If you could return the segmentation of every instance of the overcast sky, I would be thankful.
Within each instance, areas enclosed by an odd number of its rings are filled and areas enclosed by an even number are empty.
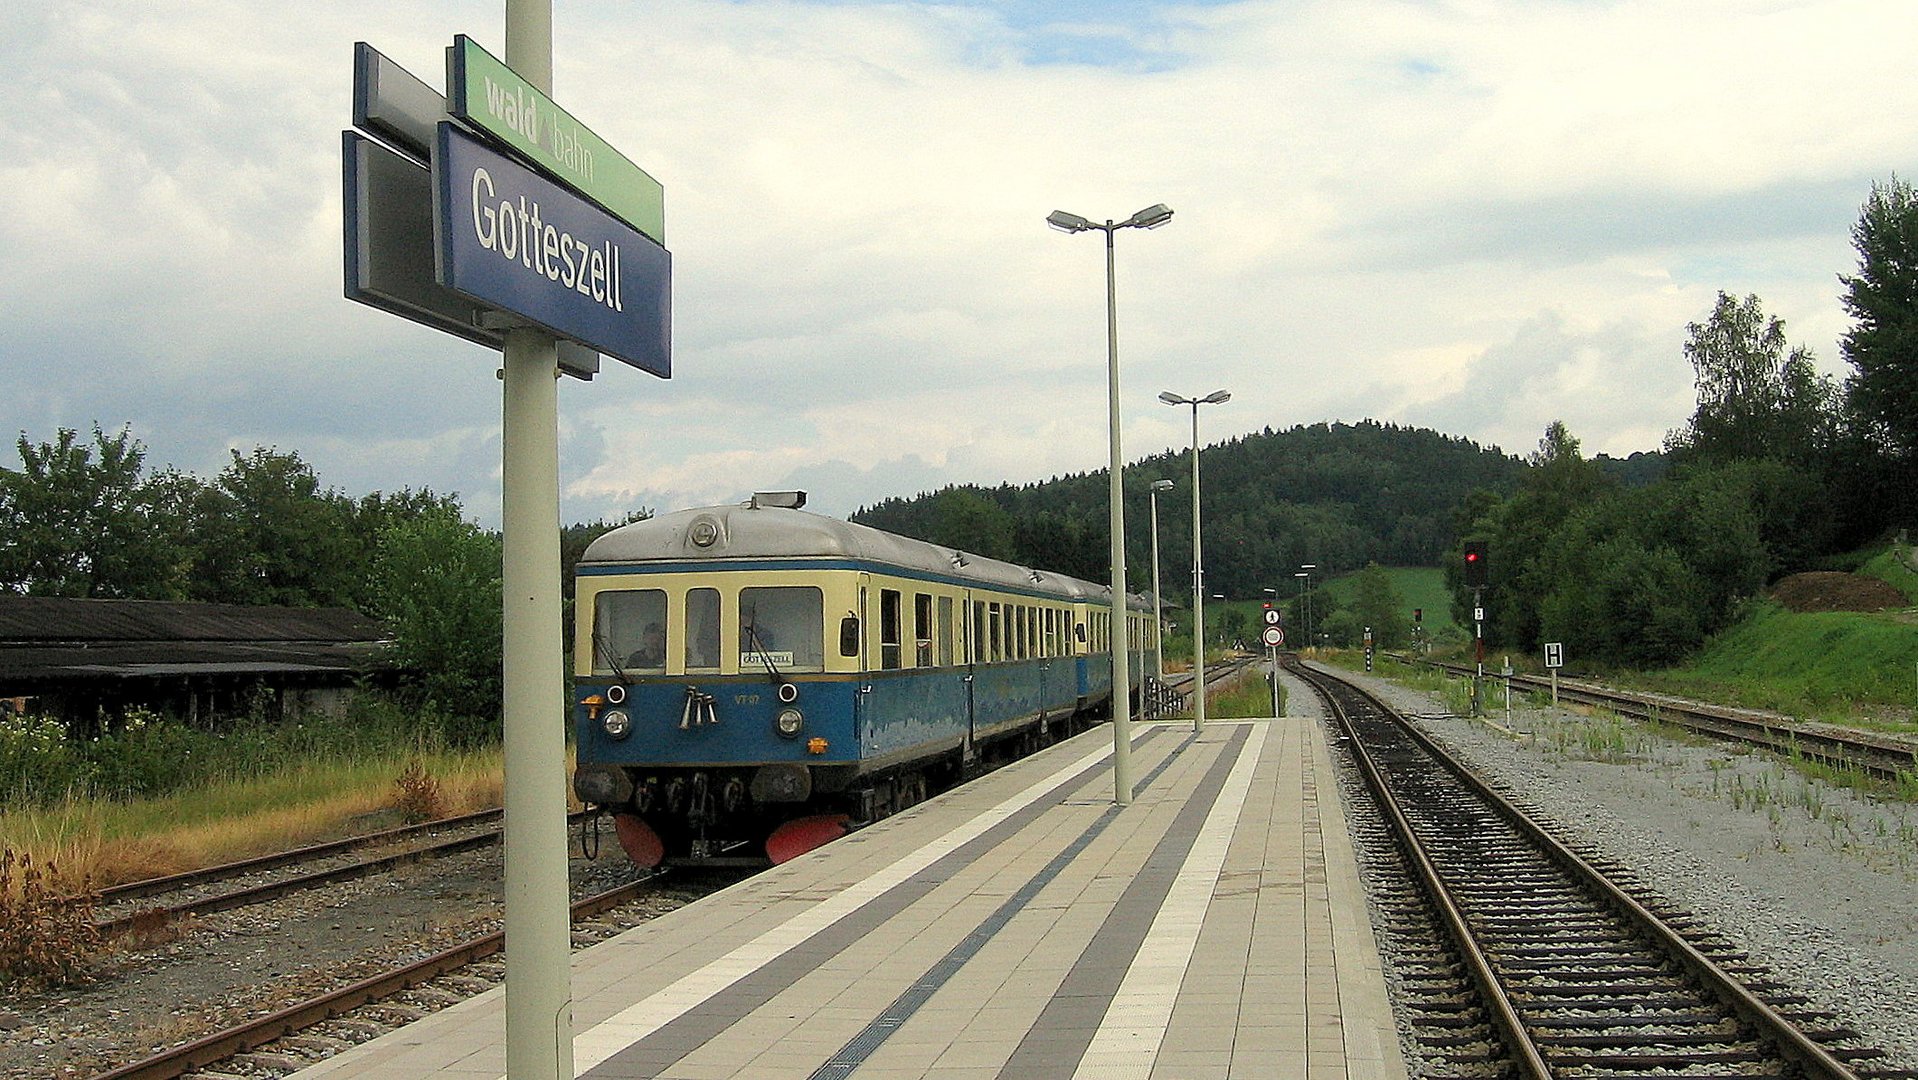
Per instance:
[[[1523,454],[1560,418],[1590,453],[1654,449],[1693,406],[1684,325],[1707,316],[1716,292],[1755,293],[1829,373],[1844,374],[1839,275],[1857,269],[1848,233],[1874,180],[1918,174],[1918,5],[1897,0],[1458,0],[1454,2],[881,2],[555,0],[555,100],[663,182],[674,271],[674,377],[667,382],[611,361],[596,381],[561,385],[561,515],[566,521],[735,500],[756,489],[805,488],[828,514],[953,483],[1025,483],[1106,464],[1103,238],[1047,230],[1054,208],[1106,220],[1163,201],[1173,221],[1117,235],[1124,448],[1129,461],[1188,442],[1190,413],[1157,403],[1158,391],[1234,394],[1200,416],[1207,443],[1264,427],[1367,418],[1436,428]],[[129,425],[159,464],[213,476],[231,448],[295,451],[349,494],[423,486],[457,493],[477,521],[498,521],[499,399],[495,353],[342,299],[340,133],[350,122],[351,44],[363,39],[437,87],[456,32],[503,55],[503,1],[38,0],[0,6],[0,434]]]

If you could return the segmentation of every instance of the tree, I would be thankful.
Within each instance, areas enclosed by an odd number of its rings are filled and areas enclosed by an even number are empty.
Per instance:
[[[355,541],[355,504],[336,489],[323,489],[312,468],[295,453],[257,446],[248,456],[230,450],[231,461],[212,484],[202,489],[191,511],[193,533],[198,540],[193,599],[240,604],[304,606],[351,606],[363,596],[364,551]],[[425,506],[436,498],[427,492],[418,499]]]
[[[454,507],[449,506],[391,523],[380,535],[371,573],[376,611],[394,642],[394,659],[407,674],[406,686],[424,706],[440,710],[452,720],[448,734],[457,744],[474,745],[496,738],[502,699],[502,623],[501,552],[499,538],[462,519]]]
[[[1846,387],[1850,406],[1891,455],[1910,462],[1918,459],[1918,191],[1894,175],[1885,185],[1875,183],[1851,233],[1860,258],[1857,276],[1839,275],[1845,289],[1843,303],[1856,322],[1841,342],[1842,354],[1855,370]]]
[[[936,543],[990,558],[1008,560],[1017,558],[1013,518],[1000,505],[971,487],[949,487],[937,495],[934,501],[935,532],[929,539]]]
[[[1751,295],[1741,302],[1720,291],[1712,313],[1704,323],[1690,323],[1684,351],[1694,368],[1698,403],[1688,426],[1670,437],[1669,448],[1682,461],[1813,460],[1831,447],[1836,435],[1838,394],[1830,380],[1816,371],[1810,352],[1802,346],[1788,349],[1782,320],[1765,317],[1759,297]]]
[[[16,443],[22,462],[20,470],[0,469],[0,586],[37,594],[87,598],[176,599],[182,591],[184,567],[171,540],[170,494],[176,490],[172,479],[156,482],[142,477],[145,449],[125,428],[108,437],[96,423],[90,444],[81,442],[75,429],[59,428],[53,441],[33,444],[23,432]]]
[[[1351,609],[1363,627],[1371,627],[1375,644],[1378,648],[1401,648],[1410,640],[1409,608],[1392,583],[1390,576],[1376,563],[1369,563],[1355,578]]]

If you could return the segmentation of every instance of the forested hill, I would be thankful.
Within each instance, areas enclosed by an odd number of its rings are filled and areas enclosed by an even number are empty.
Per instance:
[[[1256,598],[1265,587],[1291,591],[1298,567],[1311,562],[1323,573],[1339,573],[1374,561],[1388,565],[1435,565],[1455,540],[1454,515],[1468,493],[1479,488],[1506,490],[1525,467],[1518,459],[1471,441],[1433,431],[1365,421],[1357,424],[1318,424],[1275,431],[1269,428],[1204,448],[1201,460],[1207,581],[1210,592]],[[1003,559],[1103,582],[1108,574],[1107,478],[1104,470],[1018,487],[954,487],[908,499],[889,499],[853,515],[860,523]],[[1177,486],[1159,498],[1162,583],[1169,596],[1189,591],[1182,568],[1191,566],[1190,451],[1149,457],[1126,467],[1126,536],[1132,589],[1150,586],[1149,483],[1171,478]]]

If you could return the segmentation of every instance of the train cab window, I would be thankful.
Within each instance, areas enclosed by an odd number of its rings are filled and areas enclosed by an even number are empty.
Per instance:
[[[720,665],[720,645],[721,641],[720,620],[721,606],[719,590],[709,588],[696,588],[688,591],[686,598],[686,638],[684,662],[686,670],[716,670]]]
[[[901,633],[901,594],[898,590],[882,589],[880,595],[881,668],[891,670],[902,667]]]
[[[779,670],[823,670],[823,598],[820,588],[807,586],[744,588],[739,595],[740,650],[739,665],[742,672],[765,668],[769,665]]]
[[[955,662],[955,645],[954,634],[955,626],[953,597],[940,595],[937,599],[937,622],[936,635],[939,666],[952,667]]]
[[[605,673],[624,672],[661,673],[665,670],[667,609],[666,592],[656,589],[603,591],[595,595],[593,633],[594,671]]]
[[[914,619],[915,665],[919,667],[933,667],[934,650],[932,616],[933,598],[927,594],[914,594]]]

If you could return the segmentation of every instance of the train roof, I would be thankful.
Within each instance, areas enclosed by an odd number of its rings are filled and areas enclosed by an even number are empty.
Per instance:
[[[763,505],[755,500],[740,504],[682,510],[621,526],[597,538],[583,553],[579,566],[807,558],[856,560],[1028,592],[1035,591],[1075,601],[1109,603],[1110,587],[1055,573],[1022,566],[907,537],[836,518],[787,507]],[[1144,597],[1131,597],[1135,603],[1145,603]]]

